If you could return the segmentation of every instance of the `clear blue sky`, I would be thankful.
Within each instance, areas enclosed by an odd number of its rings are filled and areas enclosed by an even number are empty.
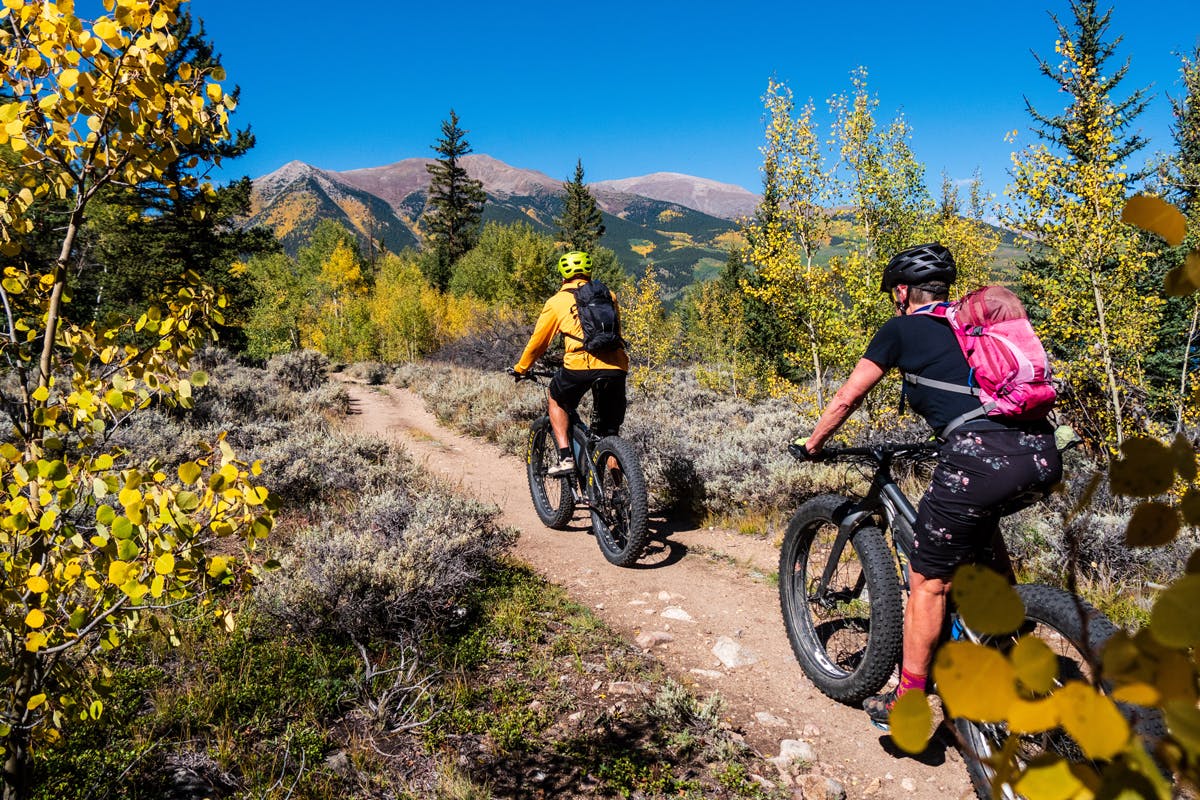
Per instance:
[[[427,157],[450,108],[455,108],[475,152],[566,180],[581,157],[588,181],[628,177],[666,170],[761,189],[762,95],[772,74],[787,83],[800,103],[811,97],[823,112],[828,96],[848,90],[850,70],[865,65],[884,119],[902,111],[914,129],[913,146],[935,191],[943,171],[962,180],[979,167],[990,190],[1002,191],[1013,146],[1004,141],[1005,132],[1019,129],[1018,146],[1032,141],[1024,97],[1045,113],[1060,110],[1065,100],[1037,70],[1032,50],[1055,63],[1055,29],[1048,12],[1070,19],[1067,0],[952,2],[774,2],[644,1],[578,2],[356,2],[192,0],[192,13],[202,18],[233,83],[243,88],[235,125],[253,127],[258,146],[223,172],[222,178],[264,175],[294,158],[331,171],[381,165],[411,157]],[[1115,0],[1110,33],[1124,36],[1114,61],[1131,60],[1131,69],[1117,96],[1149,84],[1154,97],[1137,126],[1151,141],[1148,152],[1170,149],[1168,96],[1181,97],[1178,54],[1193,54],[1200,41],[1199,0]]]

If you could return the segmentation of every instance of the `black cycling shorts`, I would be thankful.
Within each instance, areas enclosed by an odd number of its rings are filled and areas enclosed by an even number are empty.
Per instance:
[[[931,485],[919,503],[911,568],[925,578],[949,579],[959,565],[981,562],[997,533],[1000,518],[1031,505],[1046,496],[1062,475],[1061,456],[1055,446],[1053,432],[1004,429],[973,430],[962,428],[952,434],[941,450]]]
[[[571,370],[559,369],[552,379],[549,388],[550,396],[563,408],[569,412],[576,410],[586,392],[591,388],[593,401],[593,432],[600,436],[617,435],[624,420],[626,408],[626,372],[618,369],[592,370]]]

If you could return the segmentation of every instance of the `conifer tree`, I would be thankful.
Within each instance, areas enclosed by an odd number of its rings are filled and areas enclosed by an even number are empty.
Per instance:
[[[562,216],[554,221],[559,227],[559,239],[570,250],[592,251],[606,230],[602,220],[602,214],[594,197],[583,182],[584,172],[581,159],[577,163],[573,180],[564,183],[565,196]]]
[[[1164,276],[1171,270],[1184,264],[1187,254],[1200,247],[1200,46],[1190,56],[1182,59],[1183,97],[1171,99],[1174,118],[1172,130],[1176,150],[1161,166],[1159,178],[1162,193],[1185,214],[1189,234],[1181,246],[1166,250],[1153,265],[1144,283],[1147,291],[1160,292]],[[1160,406],[1171,411],[1176,431],[1183,429],[1187,397],[1194,391],[1195,367],[1193,352],[1200,337],[1200,293],[1181,296],[1169,296],[1166,301],[1154,351],[1147,359],[1146,371],[1153,384],[1153,389],[1161,395]]]
[[[439,290],[445,290],[449,282],[454,262],[473,247],[478,238],[485,196],[482,183],[469,177],[461,162],[462,157],[471,152],[471,147],[465,138],[467,131],[461,128],[456,112],[451,108],[449,119],[441,123],[442,136],[432,148],[441,156],[426,167],[431,177],[425,223],[431,248],[437,257],[428,262],[432,274],[426,276]]]
[[[1130,401],[1144,394],[1143,358],[1152,347],[1162,301],[1156,294],[1138,292],[1153,252],[1136,230],[1119,221],[1127,190],[1136,177],[1123,162],[1145,144],[1143,138],[1126,132],[1145,105],[1142,89],[1120,102],[1112,95],[1128,71],[1128,62],[1112,71],[1108,62],[1120,37],[1111,42],[1105,40],[1111,12],[1099,13],[1096,0],[1073,0],[1071,28],[1054,18],[1059,34],[1055,49],[1062,59],[1056,66],[1038,58],[1040,71],[1059,85],[1069,102],[1060,114],[1046,115],[1028,106],[1042,142],[1015,154],[1008,223],[1038,242],[1041,269],[1027,268],[1022,276],[1031,299],[1044,310],[1039,332],[1059,358],[1058,373],[1066,388],[1063,399],[1076,422],[1093,441],[1122,444],[1130,421]]]

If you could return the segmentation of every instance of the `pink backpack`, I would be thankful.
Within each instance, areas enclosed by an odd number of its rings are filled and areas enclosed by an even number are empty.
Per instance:
[[[967,420],[985,415],[1021,421],[1044,419],[1049,414],[1056,400],[1048,357],[1030,323],[1023,305],[1014,293],[1002,286],[988,286],[973,291],[954,303],[938,303],[916,311],[945,319],[950,325],[971,369],[969,386],[962,386],[905,373],[904,378],[909,382],[977,396],[982,404],[980,409],[960,416],[943,428],[940,435],[945,436]]]

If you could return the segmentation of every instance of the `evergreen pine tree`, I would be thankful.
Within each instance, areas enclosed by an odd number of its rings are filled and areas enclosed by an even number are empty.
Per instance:
[[[1147,103],[1143,88],[1120,100],[1115,94],[1128,72],[1129,63],[1109,64],[1120,36],[1107,40],[1111,10],[1101,13],[1095,0],[1071,0],[1073,18],[1069,26],[1052,16],[1058,32],[1055,50],[1062,60],[1054,65],[1038,57],[1039,71],[1057,84],[1068,103],[1059,114],[1047,115],[1026,104],[1042,142],[1015,154],[1007,222],[1039,244],[1021,277],[1034,305],[1045,309],[1038,332],[1058,360],[1057,371],[1062,387],[1061,406],[1089,441],[1120,446],[1128,430],[1144,426],[1143,401],[1147,393],[1146,355],[1153,349],[1162,303],[1158,292],[1142,292],[1155,247],[1119,219],[1127,194],[1143,175],[1128,169],[1125,162],[1146,144],[1143,138],[1129,130]]]
[[[1188,221],[1189,234],[1181,246],[1164,250],[1148,270],[1143,290],[1156,295],[1162,291],[1164,277],[1171,270],[1182,265],[1187,254],[1200,244],[1200,46],[1189,58],[1184,56],[1181,70],[1185,94],[1182,98],[1171,98],[1174,120],[1172,127],[1175,151],[1161,166],[1159,178],[1163,195],[1183,211]],[[1197,342],[1200,337],[1200,294],[1167,297],[1153,352],[1147,356],[1146,371],[1152,387],[1152,409],[1167,417],[1179,431],[1188,420],[1184,419],[1185,400],[1193,390]]]
[[[581,160],[578,159],[573,181],[563,183],[565,192],[563,215],[555,221],[560,230],[559,238],[570,250],[593,251],[605,231],[601,212],[593,196],[583,182],[584,172]]]
[[[451,108],[449,119],[441,122],[442,137],[432,148],[441,156],[426,167],[431,177],[425,223],[434,258],[424,262],[432,273],[425,275],[431,284],[444,291],[448,286],[454,262],[472,248],[477,241],[485,197],[485,193],[481,182],[469,177],[461,162],[462,157],[470,153],[471,148],[465,137],[467,131],[460,127],[456,112]]]
[[[1059,42],[1070,44],[1076,53],[1075,58],[1081,69],[1067,71],[1035,54],[1040,72],[1058,84],[1061,92],[1075,100],[1061,113],[1048,116],[1037,111],[1026,97],[1026,110],[1039,125],[1034,131],[1053,146],[1061,147],[1075,163],[1088,163],[1102,156],[1120,164],[1147,144],[1146,139],[1138,134],[1124,135],[1149,102],[1145,88],[1139,88],[1123,101],[1114,101],[1116,89],[1128,73],[1129,59],[1111,74],[1105,76],[1105,66],[1124,37],[1118,36],[1110,42],[1104,41],[1112,13],[1112,8],[1100,15],[1097,0],[1072,0],[1071,7],[1074,17],[1074,32],[1067,28],[1054,14],[1050,15],[1058,30]],[[1098,97],[1111,104],[1111,109],[1104,109],[1103,121],[1114,139],[1107,152],[1098,152],[1093,138],[1088,136],[1086,126],[1078,124],[1080,116],[1092,116],[1099,122],[1101,109],[1089,106],[1088,99]],[[1145,173],[1129,174],[1126,185],[1130,185],[1145,177]]]

